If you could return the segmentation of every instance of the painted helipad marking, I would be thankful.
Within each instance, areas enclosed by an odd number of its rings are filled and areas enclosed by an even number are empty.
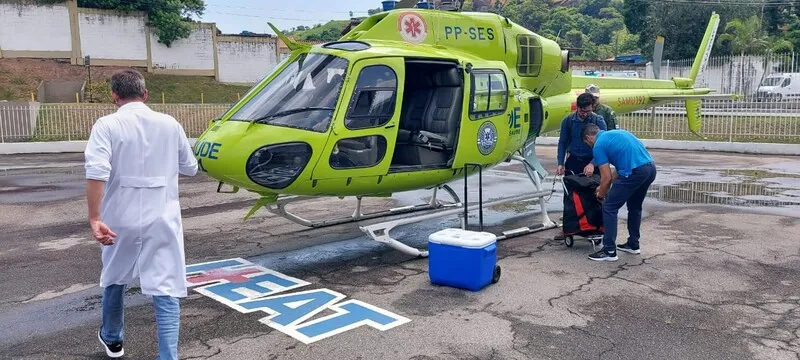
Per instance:
[[[259,321],[304,343],[308,344],[366,325],[381,331],[389,330],[412,320],[358,300],[341,301],[347,296],[328,289],[319,289],[289,293],[288,292],[311,284],[310,283],[254,264],[241,258],[225,260],[215,261],[187,266],[187,282],[190,287],[198,286],[195,291],[242,313],[261,312],[270,314]],[[312,320],[309,319],[325,310],[332,310],[332,314]]]

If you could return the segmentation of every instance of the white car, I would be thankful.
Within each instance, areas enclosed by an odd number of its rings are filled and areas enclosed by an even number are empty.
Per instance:
[[[764,79],[757,89],[756,97],[759,101],[766,100],[780,101],[783,100],[796,99],[800,98],[800,73],[780,73],[770,75]]]

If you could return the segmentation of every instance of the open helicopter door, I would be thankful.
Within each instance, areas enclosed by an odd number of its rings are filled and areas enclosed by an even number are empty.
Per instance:
[[[347,181],[348,186],[357,187],[359,183],[364,181],[374,184],[382,176],[387,174],[391,163],[397,136],[397,128],[400,117],[405,72],[403,59],[399,57],[386,57],[357,60],[350,71],[339,109],[334,120],[333,129],[312,176],[314,180],[323,181],[328,180]]]

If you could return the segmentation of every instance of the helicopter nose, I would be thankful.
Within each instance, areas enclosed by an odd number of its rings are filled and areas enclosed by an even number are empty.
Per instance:
[[[198,139],[195,149],[195,155],[201,168],[207,175],[224,183],[258,191],[271,190],[282,190],[292,185],[311,162],[313,153],[312,148],[308,143],[274,135],[272,129],[263,126],[256,131],[245,132],[234,129],[241,124],[235,123],[228,126],[224,125]]]

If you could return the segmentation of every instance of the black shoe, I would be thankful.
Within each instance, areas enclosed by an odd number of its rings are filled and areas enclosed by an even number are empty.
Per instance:
[[[100,330],[98,330],[97,335],[106,352],[107,355],[112,358],[118,358],[124,355],[123,342],[121,341],[112,343],[108,343],[102,339],[100,334]]]
[[[621,251],[626,252],[632,254],[640,254],[641,252],[639,248],[632,248],[628,243],[624,243],[626,244],[617,245],[617,249]]]
[[[607,253],[603,250],[601,250],[597,252],[590,255],[589,254],[589,259],[597,261],[617,261],[618,259],[616,252],[612,254]]]

